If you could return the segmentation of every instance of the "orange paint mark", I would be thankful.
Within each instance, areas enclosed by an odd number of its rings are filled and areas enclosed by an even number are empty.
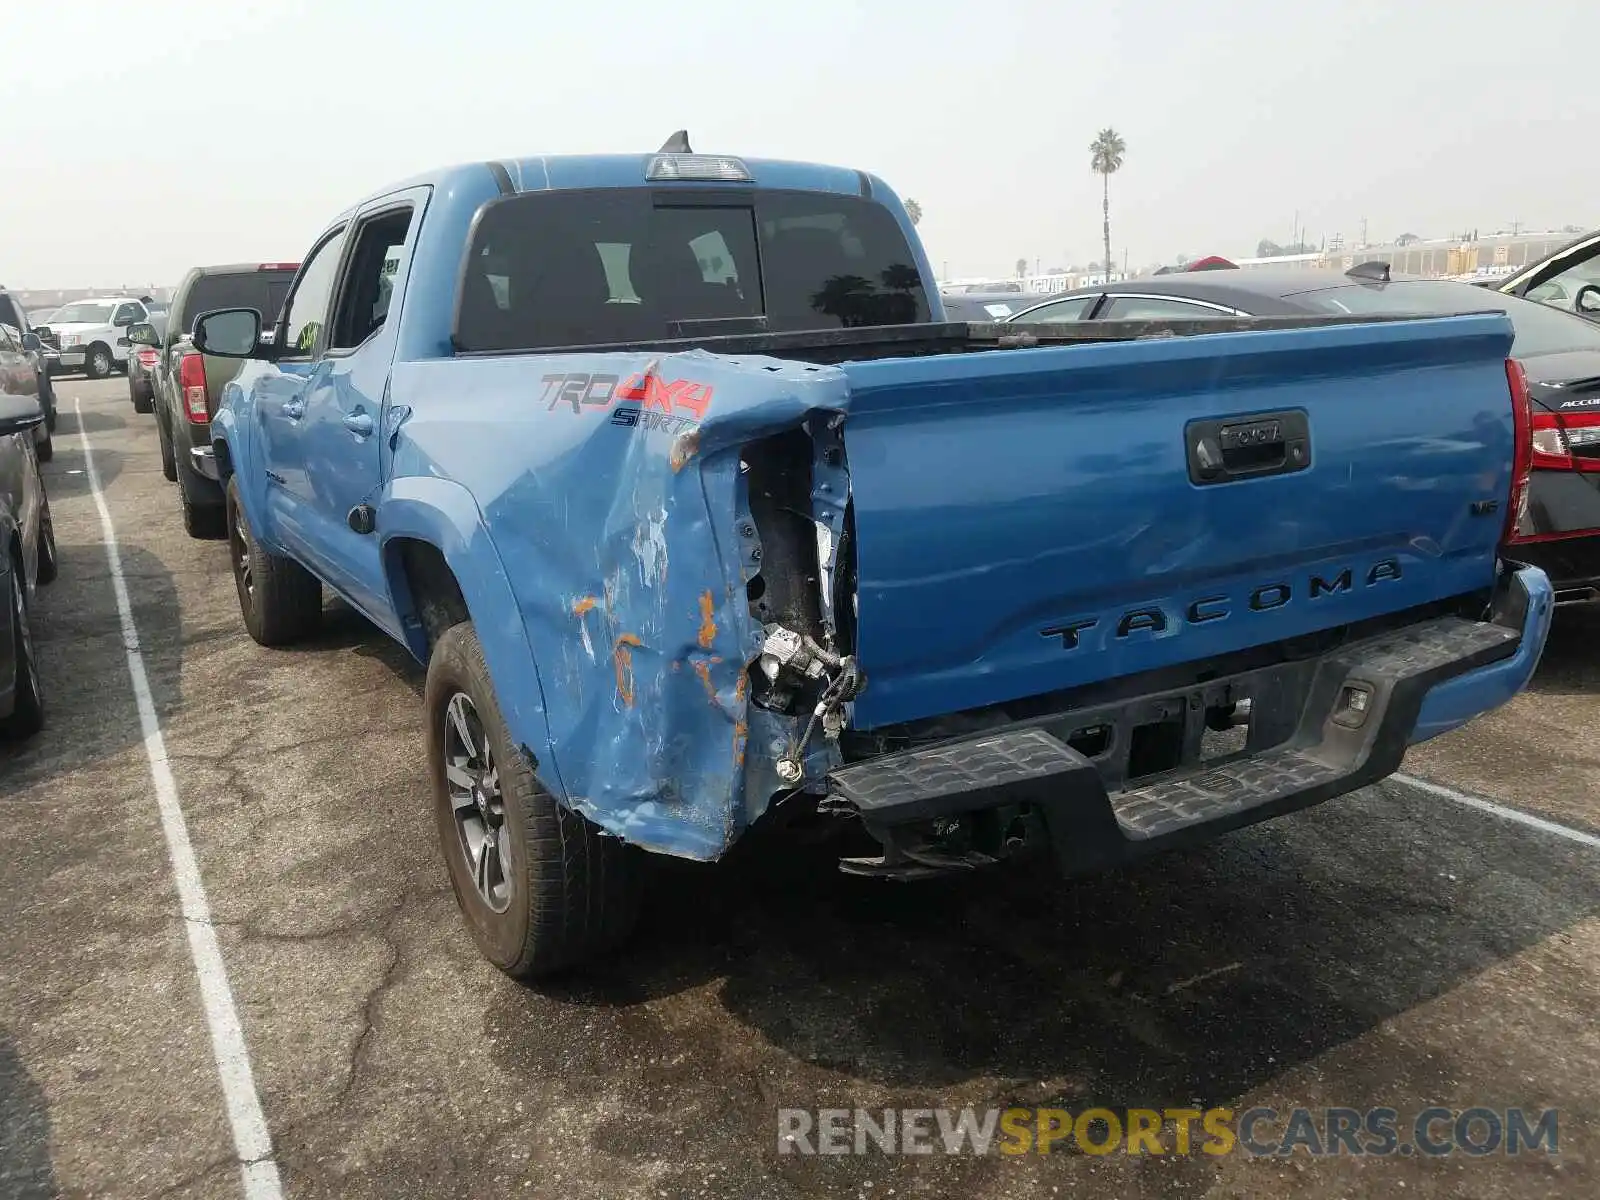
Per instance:
[[[598,598],[593,596],[585,596],[574,602],[572,611],[576,615],[581,616],[594,609],[599,603]]]
[[[733,761],[736,769],[744,765],[748,732],[747,722],[744,718],[744,702],[748,684],[748,675],[741,670],[736,683],[735,694],[738,716],[735,721],[734,728]]]
[[[712,592],[708,589],[701,594],[699,602],[701,621],[698,634],[700,648],[709,650],[713,645],[717,632],[717,627],[714,620],[714,600]]]
[[[703,660],[696,660],[693,665],[695,671],[713,704],[716,704],[716,688],[711,676],[709,664]]]
[[[631,708],[634,702],[634,680],[631,649],[642,646],[642,640],[632,633],[623,633],[616,640],[613,656],[617,690],[625,706]]]

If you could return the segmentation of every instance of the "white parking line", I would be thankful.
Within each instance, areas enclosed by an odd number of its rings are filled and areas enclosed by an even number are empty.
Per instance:
[[[1389,778],[1422,792],[1563,838],[1596,849],[1600,849],[1600,836],[1551,821],[1529,813],[1401,773],[1396,773]]]
[[[246,1197],[250,1200],[280,1200],[282,1192],[268,1131],[204,889],[152,697],[127,590],[114,525],[104,497],[89,440],[83,428],[80,400],[73,402],[91,493],[99,516],[149,766],[211,1040],[213,1054],[224,1097]]]

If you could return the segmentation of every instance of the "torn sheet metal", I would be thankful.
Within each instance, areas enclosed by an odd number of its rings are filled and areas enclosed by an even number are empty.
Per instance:
[[[781,791],[775,762],[793,753],[805,721],[753,708],[747,666],[760,650],[763,632],[747,608],[746,582],[759,568],[759,536],[750,517],[739,467],[740,447],[759,437],[813,423],[836,434],[848,392],[842,371],[766,358],[730,358],[696,351],[672,355],[576,354],[476,364],[477,389],[494,389],[494,452],[486,456],[470,393],[451,422],[406,424],[421,459],[473,483],[487,533],[514,591],[542,688],[549,745],[529,744],[547,784],[603,829],[655,851],[699,859],[718,858]],[[816,516],[837,547],[848,490],[840,446],[813,483],[825,499]],[[821,781],[835,748],[818,736],[808,748],[805,783]],[[506,413],[506,388],[529,391],[520,420]],[[490,663],[491,673],[533,669],[531,664]]]

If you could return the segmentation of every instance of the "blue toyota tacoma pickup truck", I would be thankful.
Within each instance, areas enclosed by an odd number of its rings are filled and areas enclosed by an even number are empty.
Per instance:
[[[1198,323],[1104,322],[1031,330],[946,322],[925,254],[898,198],[882,180],[858,170],[692,153],[678,136],[657,154],[551,157],[462,165],[392,187],[340,214],[309,251],[272,330],[248,308],[207,313],[193,338],[204,353],[245,359],[193,464],[225,485],[230,545],[244,623],[257,642],[278,646],[312,634],[331,589],[426,663],[427,761],[443,855],[467,923],[490,961],[522,978],[576,963],[618,943],[638,909],[642,852],[717,860],[758,820],[797,811],[839,822],[864,843],[843,869],[901,879],[967,870],[1038,852],[1079,873],[1281,815],[1384,778],[1408,747],[1507,701],[1531,677],[1551,620],[1549,581],[1500,551],[1525,495],[1530,449],[1527,395],[1503,313],[1430,319],[1281,318]]]

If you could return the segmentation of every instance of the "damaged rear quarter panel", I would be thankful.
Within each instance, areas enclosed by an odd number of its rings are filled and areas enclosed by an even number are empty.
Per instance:
[[[719,857],[780,789],[774,760],[798,738],[800,722],[750,707],[746,666],[760,649],[760,628],[748,611],[738,529],[745,507],[738,455],[748,440],[798,426],[812,412],[843,412],[848,394],[843,372],[763,358],[727,358],[696,351],[678,354],[598,353],[467,358],[396,365],[390,402],[412,410],[396,434],[393,475],[397,489],[408,475],[456,480],[473,496],[491,547],[470,568],[506,576],[534,661],[488,663],[496,680],[536,669],[544,700],[543,718],[512,733],[548,761],[540,776],[601,828],[651,850],[703,860]],[[826,767],[826,753],[810,756],[813,770]]]

